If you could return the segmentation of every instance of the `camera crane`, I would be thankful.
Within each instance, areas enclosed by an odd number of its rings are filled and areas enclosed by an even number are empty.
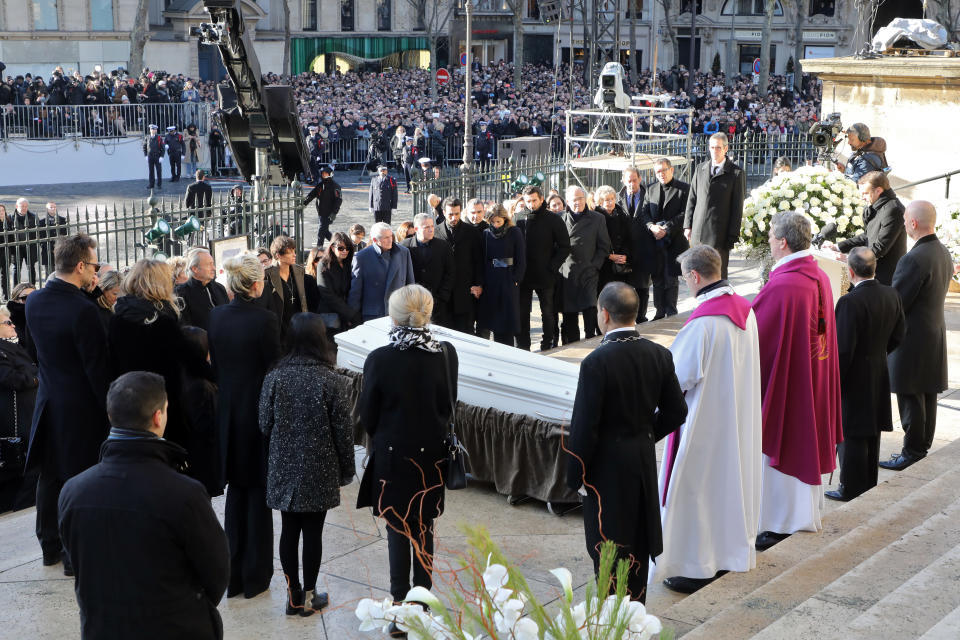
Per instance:
[[[200,36],[200,43],[217,46],[230,81],[217,85],[219,108],[214,114],[218,121],[242,176],[254,186],[254,204],[263,201],[267,187],[292,184],[300,173],[308,171],[309,159],[301,133],[293,91],[290,85],[265,85],[253,45],[246,31],[238,0],[203,0],[204,7],[211,17],[211,22],[202,24],[192,33]]]

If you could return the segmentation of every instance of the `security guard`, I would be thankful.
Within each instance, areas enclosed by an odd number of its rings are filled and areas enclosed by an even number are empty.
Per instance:
[[[158,133],[158,126],[154,124],[149,124],[149,136],[144,139],[143,146],[143,151],[148,160],[149,182],[148,189],[153,189],[155,184],[157,188],[162,188],[162,170],[161,159],[164,154],[164,141]]]
[[[182,160],[184,155],[185,147],[182,135],[177,132],[176,126],[168,126],[166,135],[164,139],[164,143],[169,162],[171,175],[170,182],[178,182],[181,176]]]
[[[324,242],[332,237],[329,228],[336,218],[342,205],[341,187],[333,178],[333,168],[328,165],[322,165],[319,169],[321,180],[309,193],[304,201],[304,207],[316,198],[316,207],[319,218],[319,224],[317,240],[317,247],[322,247]]]
[[[309,135],[306,140],[306,144],[310,159],[309,163],[311,174],[311,179],[314,184],[319,184],[319,177],[321,162],[321,158],[325,147],[325,143],[318,131],[318,127],[314,125],[308,126]]]

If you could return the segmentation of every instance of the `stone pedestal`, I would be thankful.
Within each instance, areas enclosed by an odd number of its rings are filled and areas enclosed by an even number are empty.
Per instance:
[[[922,57],[899,58],[889,57],[861,60],[850,57],[801,60],[803,72],[814,74],[823,81],[822,113],[840,112],[845,128],[856,122],[866,123],[873,134],[884,138],[888,142],[887,159],[892,169],[890,176],[892,185],[903,199],[927,199],[939,204],[945,200],[945,180],[940,180],[908,189],[897,189],[902,185],[960,168],[960,153],[956,141],[960,139],[960,120],[957,106],[960,101],[960,58]],[[950,200],[960,199],[960,175],[953,177],[950,193]],[[843,158],[852,150],[844,143],[837,149]]]

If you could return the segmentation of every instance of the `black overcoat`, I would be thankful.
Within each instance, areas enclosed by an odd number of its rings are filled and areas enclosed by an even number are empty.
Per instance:
[[[584,504],[584,523],[588,549],[592,549],[601,541],[600,524],[597,514],[597,493],[602,507],[602,534],[638,557],[660,555],[663,546],[660,519],[655,443],[678,428],[685,420],[687,408],[675,371],[671,353],[667,349],[639,336],[634,330],[609,334],[600,346],[582,361],[570,427],[569,450],[566,481],[569,487],[575,490],[586,483],[590,485]],[[646,540],[646,548],[635,548],[637,540]],[[634,338],[626,342],[610,342],[611,339]]]
[[[622,268],[607,259],[601,268],[600,277],[600,289],[604,284],[615,280],[626,281],[632,268],[633,260],[632,222],[621,205],[617,204],[611,214],[601,208],[597,208],[597,213],[604,217],[611,246],[610,253],[626,255],[627,259],[626,267]]]
[[[604,262],[608,260],[611,246],[604,215],[586,209],[576,222],[570,210],[565,210],[561,215],[570,239],[570,252],[560,269],[562,285],[562,312],[579,312],[597,305],[599,273]]]
[[[445,370],[443,354],[415,348],[403,350],[389,345],[376,349],[369,354],[364,364],[363,384],[359,401],[361,423],[372,441],[372,456],[365,469],[356,507],[374,507],[374,513],[397,525],[404,521],[430,520],[442,514],[444,506],[443,474],[447,454],[444,439],[448,431],[451,409],[448,375],[456,398],[458,362],[455,349],[447,343],[451,371]]]
[[[648,212],[644,206],[646,189],[642,184],[634,199],[636,206],[632,208],[624,187],[618,194],[618,203],[624,210],[631,223],[630,237],[631,247],[631,266],[634,272],[649,274],[653,272],[657,264],[656,249],[656,242],[653,236],[647,228],[648,223],[655,222],[647,217]]]
[[[25,454],[37,392],[39,370],[27,352],[21,345],[5,340],[0,340],[0,437],[9,438],[16,437],[20,439],[21,454]],[[22,473],[22,467],[8,470],[17,475]],[[6,476],[7,469],[0,469],[0,477]]]
[[[336,313],[340,319],[341,327],[345,327],[357,317],[356,311],[347,303],[352,279],[352,275],[349,262],[341,263],[336,260],[332,260],[329,265],[321,261],[318,276],[318,313]]]
[[[429,290],[434,298],[434,319],[438,318],[449,305],[453,290],[455,271],[454,253],[449,244],[441,238],[434,238],[426,245],[421,244],[416,237],[411,237],[404,240],[399,244],[409,249],[413,266],[415,282]]]
[[[100,446],[107,434],[106,395],[110,380],[107,338],[95,304],[76,286],[58,278],[51,278],[45,286],[28,297],[26,305],[27,324],[37,347],[39,363],[39,386],[31,429],[27,468],[40,463],[44,456],[43,449],[49,445],[53,465],[48,471],[56,470],[60,480],[66,480],[96,463],[98,459]]]
[[[471,287],[483,285],[482,232],[475,227],[461,221],[453,228],[446,221],[436,226],[436,238],[443,240],[450,246],[453,252],[454,273],[448,310],[452,313],[465,313],[473,310],[475,298],[470,291]]]
[[[643,218],[645,222],[656,224],[662,222],[666,223],[667,234],[664,238],[654,241],[660,257],[666,260],[670,275],[678,276],[682,273],[676,258],[690,247],[689,243],[684,235],[684,219],[689,191],[689,184],[673,178],[667,185],[662,185],[657,180],[648,187],[644,204]],[[657,260],[654,264],[657,273],[661,268],[661,264]],[[659,204],[662,191],[664,200],[662,211]],[[648,236],[653,238],[649,230],[645,229]]]
[[[309,311],[310,298],[307,292],[304,268],[298,265],[290,265],[289,284],[295,288],[299,299],[299,307],[289,310],[285,308],[288,303],[284,295],[284,285],[279,273],[279,267],[275,265],[265,269],[263,294],[258,300],[259,304],[276,315],[280,328],[281,340],[285,337],[288,327],[283,321],[285,312],[289,312],[290,318],[295,313]]]
[[[209,333],[210,355],[218,390],[218,420],[221,484],[230,483],[240,487],[266,487],[266,441],[259,429],[258,414],[258,403],[264,377],[280,353],[280,328],[276,315],[258,305],[256,301],[237,295],[229,304],[218,307],[211,312]]]
[[[841,392],[843,438],[864,438],[878,436],[880,431],[892,431],[892,413],[890,399],[890,381],[886,357],[903,339],[905,323],[900,298],[895,289],[872,279],[861,283],[838,299],[835,311],[836,319]]]
[[[60,533],[75,572],[75,589],[80,611],[82,638],[163,640],[168,639],[211,640],[222,638],[222,624],[216,608],[226,589],[229,573],[229,558],[226,537],[202,484],[176,471],[183,463],[185,452],[174,443],[151,436],[127,440],[108,440],[103,444],[101,462],[66,483],[59,498]]]
[[[491,226],[483,232],[484,248],[485,283],[478,307],[478,326],[496,333],[516,335],[520,329],[519,284],[523,279],[526,267],[524,235],[515,227],[507,228],[502,236],[498,237]],[[494,259],[512,260],[512,266],[494,266]]]
[[[205,285],[195,278],[191,277],[188,281],[175,287],[175,292],[183,300],[183,307],[180,318],[181,324],[208,330],[210,313],[216,306],[227,304],[229,299],[226,289],[223,285],[213,280]]]
[[[691,229],[691,244],[707,244],[721,251],[730,251],[739,238],[746,187],[745,172],[727,157],[718,176],[711,176],[711,161],[708,159],[696,167],[688,196],[683,227]]]
[[[536,211],[522,210],[516,221],[516,226],[523,232],[525,239],[526,270],[520,286],[529,289],[537,289],[554,286],[558,276],[560,268],[570,253],[570,238],[565,224],[559,215],[549,210],[545,201]]]
[[[940,392],[947,389],[947,347],[944,308],[945,299],[953,272],[953,262],[948,251],[934,234],[918,239],[912,249],[901,258],[894,274],[892,287],[900,294],[906,325],[904,340],[888,357],[892,392],[910,394]]]
[[[839,251],[846,253],[858,246],[865,246],[873,251],[877,259],[876,278],[881,284],[891,285],[898,261],[906,252],[906,233],[903,216],[905,208],[892,190],[885,190],[873,204],[865,207],[863,213],[865,232],[838,243]]]

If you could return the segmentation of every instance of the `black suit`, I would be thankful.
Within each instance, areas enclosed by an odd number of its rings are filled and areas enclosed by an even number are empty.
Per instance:
[[[58,215],[52,216],[46,215],[38,219],[37,227],[45,229],[38,234],[43,240],[40,248],[41,258],[41,262],[46,266],[48,274],[53,273],[55,269],[54,260],[54,250],[57,238],[68,235],[68,231],[67,227],[68,221],[66,217]]]
[[[638,192],[632,196],[627,196],[625,187],[621,189],[618,195],[619,202],[632,222],[630,231],[632,270],[631,284],[635,288],[639,298],[639,305],[637,322],[645,322],[649,301],[649,291],[656,262],[655,254],[656,250],[656,242],[646,226],[651,222],[645,218],[644,203],[646,195],[646,188],[641,184]]]
[[[204,180],[198,180],[188,185],[185,194],[185,204],[188,209],[201,209],[197,214],[199,218],[203,219],[211,215],[212,197],[212,188],[210,184]]]
[[[471,287],[483,285],[483,253],[482,232],[474,226],[461,221],[452,228],[445,222],[436,226],[436,238],[443,240],[449,245],[453,253],[454,273],[447,314],[447,326],[458,331],[473,334],[476,308],[475,303],[476,298],[470,292]]]
[[[683,233],[683,225],[690,185],[674,178],[664,186],[658,180],[648,187],[643,207],[642,218],[645,224],[664,224],[667,234],[659,240],[654,239],[655,245],[653,275],[654,304],[656,309],[655,319],[676,315],[679,286],[680,266],[675,259],[690,247]],[[645,228],[647,235],[653,237],[650,231]]]
[[[602,344],[582,361],[570,429],[567,483],[570,488],[586,487],[587,495],[583,500],[586,546],[597,570],[599,560],[599,546],[604,537],[617,543],[620,557],[632,556],[628,587],[633,598],[644,601],[649,559],[660,554],[663,546],[660,519],[655,443],[678,428],[686,418],[687,408],[675,371],[671,354],[667,349],[642,338],[634,330],[608,333]]]
[[[713,175],[711,160],[706,160],[696,167],[690,187],[683,227],[691,230],[691,245],[704,244],[714,247],[720,254],[722,260],[721,279],[727,279],[729,253],[739,238],[746,187],[745,172],[727,157],[717,175]]]
[[[208,330],[210,314],[215,307],[229,303],[229,299],[226,289],[219,283],[213,280],[205,285],[195,278],[191,277],[188,281],[175,287],[176,294],[183,300],[184,306],[180,318],[182,325],[193,326]]]
[[[836,302],[836,315],[842,411],[843,443],[839,445],[841,470],[840,481],[843,495],[852,498],[877,485],[879,448],[881,431],[892,431],[892,420],[890,398],[890,382],[887,365],[887,354],[894,350],[903,338],[905,325],[901,301],[896,290],[875,280],[868,280],[859,284]]]
[[[906,334],[900,345],[889,357],[891,390],[896,393],[904,435],[903,456],[914,459],[924,457],[932,444],[935,431],[937,394],[947,388],[947,346],[944,313],[944,304],[953,270],[953,263],[948,251],[934,234],[930,234],[917,240],[913,248],[900,259],[893,277],[893,286],[901,296],[906,323]]]
[[[869,247],[877,258],[876,280],[885,285],[890,285],[898,262],[906,252],[906,232],[903,219],[904,207],[893,191],[888,189],[881,194],[874,203],[864,208],[863,217],[865,232],[838,243],[838,249],[845,254],[857,246]]]
[[[255,300],[245,299],[238,295],[230,304],[217,307],[210,313],[209,336],[211,362],[218,386],[218,423],[220,450],[220,484],[229,483],[226,500],[224,522],[230,546],[231,572],[228,597],[243,592],[248,598],[268,589],[273,572],[273,521],[265,496],[267,459],[267,443],[259,428],[258,405],[263,379],[280,352],[280,328],[276,315],[258,305]]]
[[[37,490],[37,533],[44,555],[57,554],[61,548],[57,519],[57,502],[63,482],[97,463],[101,444],[107,435],[106,395],[110,379],[107,343],[107,337],[96,306],[82,290],[66,281],[53,277],[44,287],[28,297],[26,305],[27,323],[37,349],[39,365],[39,386],[31,429],[26,469],[39,466],[40,478]]]
[[[443,325],[448,324],[448,313],[454,282],[455,269],[453,252],[448,243],[440,238],[435,238],[425,245],[420,243],[415,236],[404,240],[400,244],[406,247],[410,250],[416,284],[422,285],[430,291],[434,298],[433,323]]]
[[[524,233],[526,266],[523,279],[519,285],[520,330],[517,336],[516,343],[518,348],[529,350],[531,345],[530,330],[530,315],[533,295],[535,291],[540,304],[542,327],[541,351],[554,347],[558,338],[557,305],[554,292],[559,290],[559,269],[571,251],[570,240],[566,225],[558,214],[551,212],[545,200],[536,211],[524,209],[515,224]]]
[[[8,229],[19,231],[13,237],[17,243],[9,253],[14,266],[13,276],[15,284],[20,282],[22,278],[22,264],[25,260],[30,277],[29,282],[37,283],[37,273],[34,265],[38,260],[38,249],[37,244],[41,234],[35,229],[39,226],[37,216],[28,211],[23,215],[16,211],[8,220]]]

